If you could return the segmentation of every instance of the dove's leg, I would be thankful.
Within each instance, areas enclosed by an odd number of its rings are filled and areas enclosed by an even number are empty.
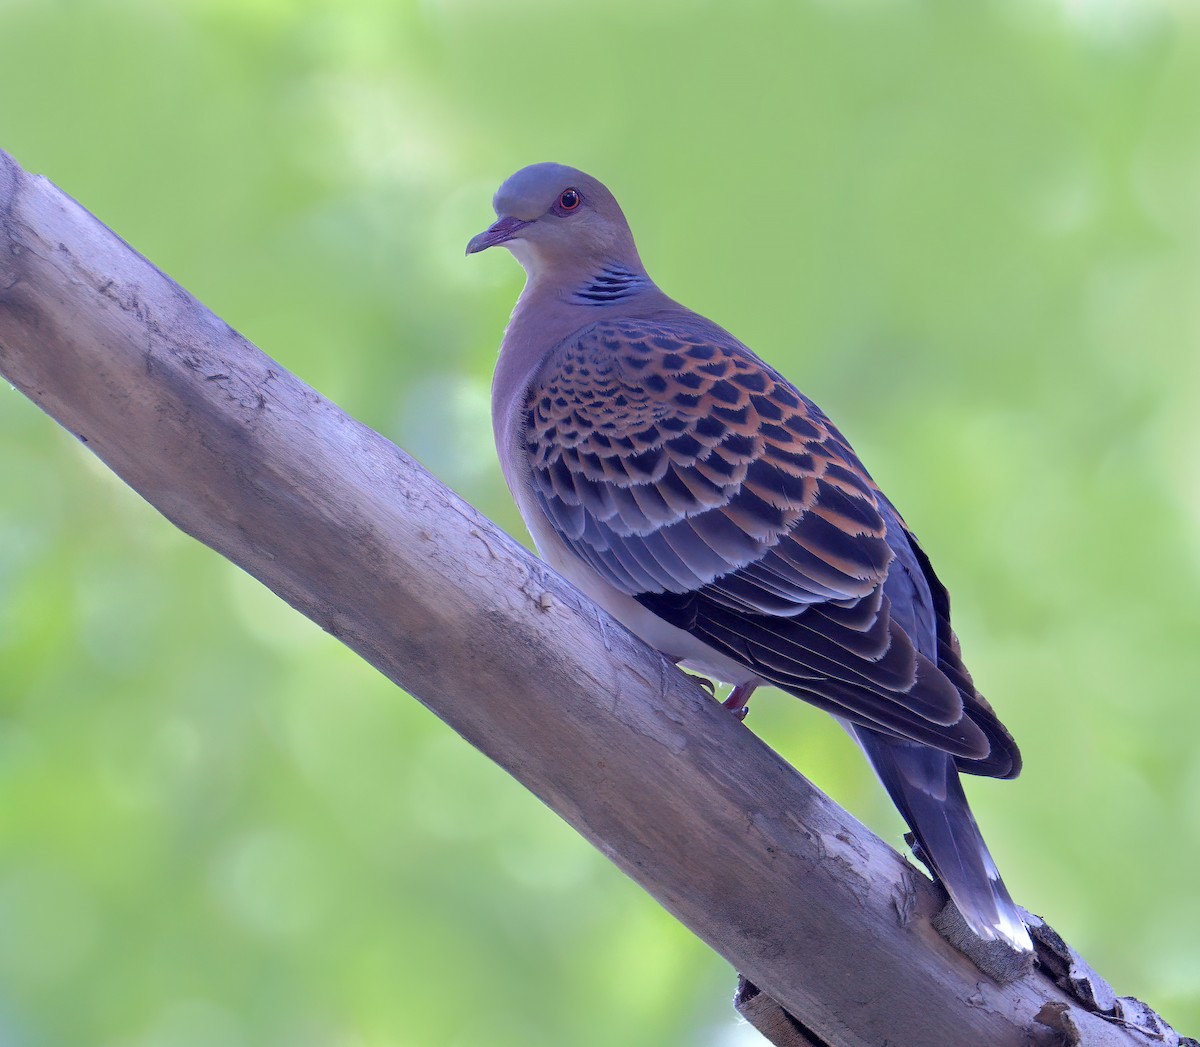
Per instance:
[[[738,720],[744,720],[748,713],[748,701],[757,687],[757,683],[737,684],[723,703],[723,707],[733,713]]]

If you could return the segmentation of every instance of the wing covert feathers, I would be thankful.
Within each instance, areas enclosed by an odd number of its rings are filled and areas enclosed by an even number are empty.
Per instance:
[[[849,721],[937,747],[953,755],[962,770],[1005,776],[1020,767],[1014,744],[971,684],[949,627],[948,600],[919,549],[939,617],[937,652],[920,653],[892,613],[883,589],[900,535],[889,534],[881,494],[843,437],[815,405],[722,329],[690,313],[656,318],[616,318],[592,324],[553,349],[527,391],[524,436],[536,500],[570,549],[614,587],[779,686]]]

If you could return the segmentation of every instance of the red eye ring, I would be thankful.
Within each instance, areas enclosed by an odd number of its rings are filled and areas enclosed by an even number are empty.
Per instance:
[[[559,198],[558,205],[561,211],[566,212],[571,212],[578,209],[582,201],[581,196],[577,190],[573,188],[567,188],[561,194]]]

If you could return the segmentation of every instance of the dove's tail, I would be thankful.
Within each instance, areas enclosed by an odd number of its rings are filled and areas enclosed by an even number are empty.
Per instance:
[[[1029,952],[1033,947],[1019,912],[1004,885],[969,808],[953,758],[933,747],[891,738],[862,727],[852,726],[851,730],[901,814],[915,834],[926,858],[968,925],[983,940],[1002,940],[1017,951]]]

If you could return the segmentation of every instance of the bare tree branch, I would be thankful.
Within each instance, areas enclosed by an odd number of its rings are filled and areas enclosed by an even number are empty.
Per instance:
[[[791,1015],[796,1044],[1015,1047],[1032,1043],[1124,1045],[1151,1041],[1088,1010],[1037,970],[1000,985],[939,934],[931,922],[944,904],[940,890],[812,786],[698,688],[379,435],[352,419],[256,349],[47,181],[27,174],[0,152],[0,371],[176,525],[239,565],[365,658],[529,788]]]

